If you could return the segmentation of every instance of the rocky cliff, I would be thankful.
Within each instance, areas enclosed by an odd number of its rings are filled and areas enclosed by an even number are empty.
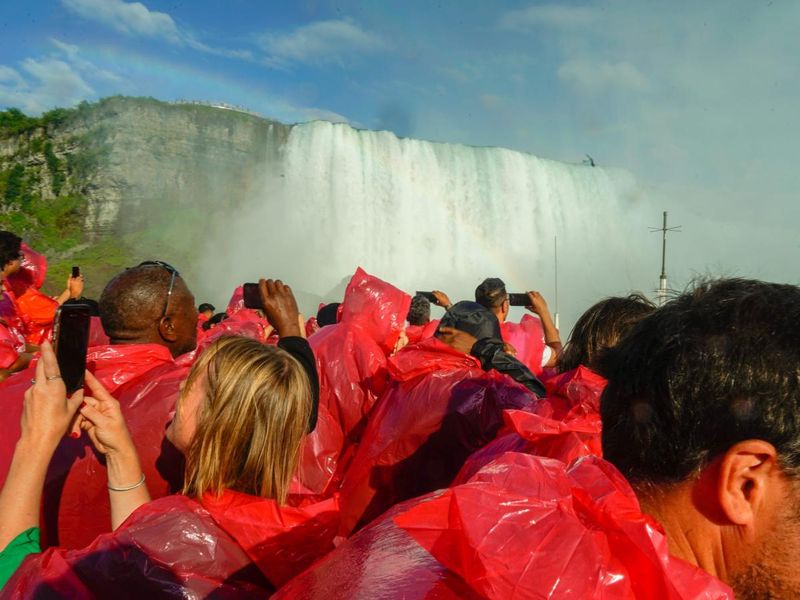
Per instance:
[[[268,154],[279,151],[290,127],[243,112],[197,104],[172,104],[144,98],[113,97],[67,110],[58,109],[39,119],[26,118],[15,126],[0,127],[0,227],[13,230],[50,255],[54,270],[63,276],[71,262],[97,263],[100,270],[116,271],[127,262],[144,258],[175,258],[198,251],[197,242],[215,216],[237,209],[260,183],[268,164],[278,164]]]

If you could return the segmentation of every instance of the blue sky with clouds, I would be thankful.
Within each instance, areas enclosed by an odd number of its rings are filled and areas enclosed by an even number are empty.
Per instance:
[[[145,95],[167,100],[182,98],[222,101],[243,106],[289,123],[317,118],[347,121],[358,127],[390,129],[401,135],[478,145],[499,145],[576,163],[588,152],[600,163],[630,170],[652,192],[655,218],[662,207],[712,222],[781,229],[778,237],[797,235],[786,224],[800,217],[796,195],[800,183],[794,149],[800,129],[797,107],[800,91],[800,2],[775,0],[727,0],[655,2],[632,0],[564,2],[448,0],[365,2],[315,0],[277,1],[53,0],[2,3],[0,13],[0,106],[17,106],[31,113],[113,94]]]

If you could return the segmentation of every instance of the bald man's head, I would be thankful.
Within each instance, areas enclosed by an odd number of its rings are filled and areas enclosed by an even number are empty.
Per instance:
[[[140,343],[156,343],[167,347],[174,357],[192,350],[196,344],[196,330],[197,312],[192,294],[181,277],[175,276],[171,295],[167,295],[174,275],[167,267],[156,264],[144,264],[124,271],[111,280],[104,289],[99,301],[101,320],[105,331],[113,344]]]

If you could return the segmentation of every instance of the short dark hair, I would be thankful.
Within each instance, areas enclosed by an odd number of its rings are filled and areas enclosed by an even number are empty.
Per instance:
[[[741,440],[760,439],[775,446],[781,466],[789,476],[800,477],[800,287],[740,279],[723,279],[696,283],[693,288],[638,322],[627,336],[601,359],[601,373],[609,379],[601,399],[602,443],[605,458],[614,464],[633,484],[666,484],[684,481]]]
[[[598,302],[584,312],[574,325],[568,341],[558,359],[558,371],[562,373],[576,368],[580,365],[596,370],[596,361],[605,350],[616,345],[638,320],[655,310],[654,304],[640,293],[634,293],[624,297],[608,297]]]
[[[216,310],[214,306],[212,304],[208,303],[203,303],[198,306],[198,312],[201,313],[206,311],[210,311],[213,312]]]
[[[440,337],[439,330],[443,327],[450,327],[470,334],[479,340],[490,338],[500,341],[502,337],[499,321],[495,315],[488,309],[480,304],[468,301],[460,301],[454,305],[445,313],[440,322],[436,335]]]
[[[217,313],[208,319],[202,326],[203,330],[208,331],[214,326],[228,319],[229,315],[224,312],[220,312],[222,313]]]
[[[506,290],[505,284],[500,278],[487,278],[475,289],[475,301],[485,307],[490,309],[496,309],[500,307],[504,301],[508,299],[508,294]]]
[[[22,239],[14,233],[8,231],[0,230],[0,269],[2,269],[6,264],[19,258],[21,250]]]
[[[171,274],[166,269],[140,265],[127,269],[113,278],[105,287],[99,299],[99,306],[101,321],[106,334],[113,339],[134,332],[144,331],[160,318],[166,304]],[[173,295],[173,301],[181,288],[176,285]],[[171,305],[176,306],[174,301]]]
[[[317,322],[320,327],[336,324],[338,321],[338,310],[341,304],[342,303],[334,302],[325,305],[319,308],[317,315]]]
[[[409,310],[406,319],[410,325],[419,326],[427,324],[430,320],[431,306],[430,302],[425,296],[418,294],[412,298]]]

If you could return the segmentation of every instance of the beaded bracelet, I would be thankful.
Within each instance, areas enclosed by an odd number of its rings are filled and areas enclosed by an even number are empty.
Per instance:
[[[124,492],[132,490],[137,488],[143,485],[145,481],[145,476],[143,472],[141,478],[136,484],[130,486],[117,488],[110,485],[107,485],[108,490],[116,492]]]

